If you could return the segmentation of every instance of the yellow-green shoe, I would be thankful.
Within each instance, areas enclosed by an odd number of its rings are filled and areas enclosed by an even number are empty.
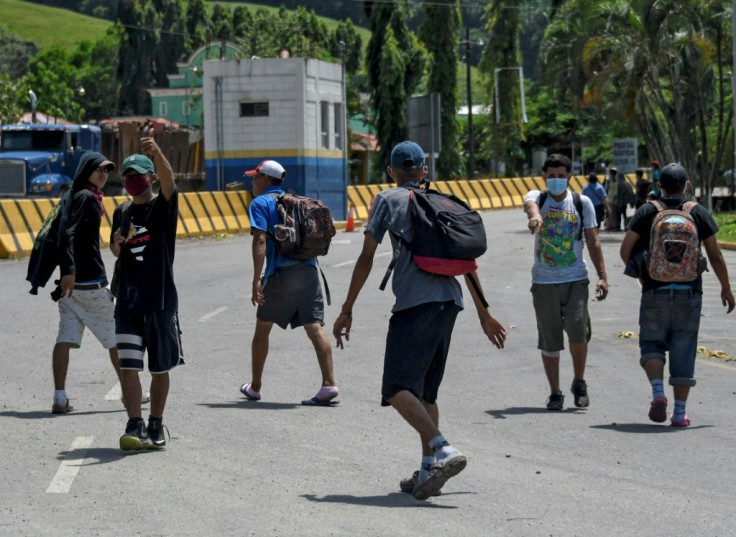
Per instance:
[[[135,419],[129,419],[126,428],[125,434],[120,437],[120,448],[125,451],[149,449],[152,444],[148,434],[146,424],[142,418]]]

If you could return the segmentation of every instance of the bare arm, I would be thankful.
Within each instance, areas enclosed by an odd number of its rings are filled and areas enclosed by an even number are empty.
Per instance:
[[[633,249],[639,239],[640,235],[634,231],[628,230],[625,234],[620,249],[620,256],[625,265],[627,264],[631,258],[633,251]]]
[[[142,152],[152,157],[157,171],[157,176],[160,183],[160,192],[168,202],[176,189],[174,179],[174,175],[173,170],[169,162],[163,154],[160,148],[152,137],[142,137],[140,141]]]
[[[482,287],[476,271],[470,274],[465,276],[465,283],[472,298],[483,330],[487,337],[496,347],[500,349],[504,348],[507,333],[504,327],[490,313],[487,307],[483,305],[482,301],[470,279],[473,278],[477,284],[482,294],[483,292]]]
[[[352,313],[355,302],[372,269],[373,261],[378,244],[372,233],[368,232],[364,234],[364,241],[361,253],[357,261],[352,274],[347,296],[340,313],[333,326],[333,335],[336,339],[336,347],[343,349],[342,335],[348,342],[352,321]]]
[[[726,313],[730,313],[734,308],[734,297],[731,290],[728,275],[727,267],[721,251],[717,243],[716,235],[712,235],[703,241],[708,259],[721,286],[721,294],[722,304],[728,308]]]
[[[261,278],[265,262],[266,252],[266,232],[254,228],[253,233],[252,248],[253,270],[253,276],[251,301],[253,305],[261,305],[265,303],[262,287]]]
[[[594,227],[585,229],[585,239],[590,257],[597,273],[596,294],[599,301],[605,299],[608,293],[608,287],[606,269],[597,228]]]
[[[528,219],[528,227],[531,233],[539,232],[541,228],[543,221],[538,203],[531,200],[529,200],[524,203],[524,210],[527,215]]]

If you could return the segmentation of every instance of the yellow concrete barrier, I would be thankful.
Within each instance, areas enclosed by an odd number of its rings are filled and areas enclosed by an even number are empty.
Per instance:
[[[248,211],[251,194],[245,191],[226,191],[222,192],[189,192],[180,194],[177,237],[191,237],[224,233],[246,232],[250,230]],[[454,195],[466,201],[474,210],[487,210],[503,208],[520,208],[525,195],[529,190],[545,188],[542,177],[514,178],[443,181],[432,182],[432,187],[442,192]],[[6,199],[0,201],[0,258],[13,258],[29,255],[36,235],[47,215],[59,199]],[[379,192],[395,185],[385,184],[357,185],[348,187],[348,199],[355,209],[354,219],[363,223],[368,220],[373,199]],[[101,239],[103,248],[108,245],[112,215],[115,208],[128,198],[124,196],[103,198],[105,213],[101,227]],[[580,192],[587,183],[586,176],[574,176],[570,182],[571,189]],[[630,184],[634,184],[635,178],[632,174],[626,177]],[[338,222],[337,228],[345,228]]]
[[[243,191],[229,191],[225,192],[189,192],[180,194],[179,203],[179,223],[176,237],[190,237],[226,233],[246,232],[250,230],[248,207],[251,198],[250,193]],[[59,201],[58,197],[53,199],[42,199],[0,200],[0,258],[16,258],[30,255],[36,235],[49,212]],[[122,196],[110,196],[102,199],[105,212],[102,220],[100,232],[102,247],[108,247],[114,209],[129,198]]]

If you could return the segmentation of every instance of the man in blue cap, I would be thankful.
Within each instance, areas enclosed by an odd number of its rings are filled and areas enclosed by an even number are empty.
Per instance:
[[[467,458],[452,446],[438,429],[439,412],[436,400],[443,376],[456,316],[463,307],[462,290],[455,277],[438,275],[423,271],[414,264],[410,250],[402,247],[393,274],[392,289],[396,298],[389,324],[384,360],[381,405],[392,405],[408,423],[419,433],[422,445],[422,455],[420,469],[400,483],[400,489],[420,500],[439,495],[445,482],[465,468]],[[414,142],[406,141],[394,146],[386,173],[397,183],[397,187],[380,192],[376,197],[365,231],[363,247],[353,272],[347,297],[333,328],[338,347],[343,348],[342,336],[349,340],[354,304],[370,273],[377,246],[388,231],[395,251],[400,239],[408,242],[412,239],[411,218],[409,213],[410,187],[417,187],[428,172],[422,148]],[[476,307],[483,331],[496,347],[503,348],[506,335],[505,329],[488,311],[466,276],[466,282]],[[479,283],[477,273],[470,274]]]

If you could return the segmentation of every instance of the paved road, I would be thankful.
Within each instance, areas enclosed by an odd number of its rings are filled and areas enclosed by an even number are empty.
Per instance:
[[[237,389],[248,377],[248,359],[255,312],[249,301],[250,239],[247,235],[179,242],[176,264],[187,365],[174,372],[166,419],[172,437],[168,451],[124,454],[117,447],[126,419],[105,353],[89,333],[81,350],[73,352],[67,388],[77,411],[61,417],[49,414],[52,392],[50,358],[57,322],[57,311],[45,293],[35,298],[27,294],[24,261],[0,261],[2,305],[0,419],[1,486],[0,491],[0,535],[293,536],[523,536],[736,535],[734,470],[736,366],[724,360],[700,357],[696,371],[698,381],[688,408],[694,425],[686,431],[649,423],[646,416],[651,391],[637,362],[636,340],[617,337],[623,331],[637,332],[638,284],[623,275],[617,252],[621,234],[602,235],[611,284],[609,300],[590,303],[594,331],[587,374],[592,403],[588,410],[545,411],[547,388],[538,354],[529,286],[532,243],[520,210],[483,213],[491,245],[480,272],[495,315],[509,328],[508,348],[499,352],[483,338],[473,310],[460,313],[440,402],[443,433],[470,458],[467,470],[448,483],[441,497],[422,503],[398,492],[398,480],[410,474],[419,463],[419,441],[393,410],[378,406],[382,352],[392,296],[377,289],[390,255],[382,245],[371,276],[355,308],[353,338],[344,351],[335,350],[336,375],[341,389],[341,404],[334,408],[307,408],[298,403],[317,390],[318,368],[303,331],[274,332],[261,403],[246,402]],[[734,314],[725,316],[714,275],[707,273],[700,345],[735,357]],[[340,233],[324,264],[334,301],[327,312],[328,326],[335,320],[360,248],[360,233]],[[561,363],[565,385],[572,379],[569,355]],[[724,252],[733,278],[736,274],[736,252]]]

